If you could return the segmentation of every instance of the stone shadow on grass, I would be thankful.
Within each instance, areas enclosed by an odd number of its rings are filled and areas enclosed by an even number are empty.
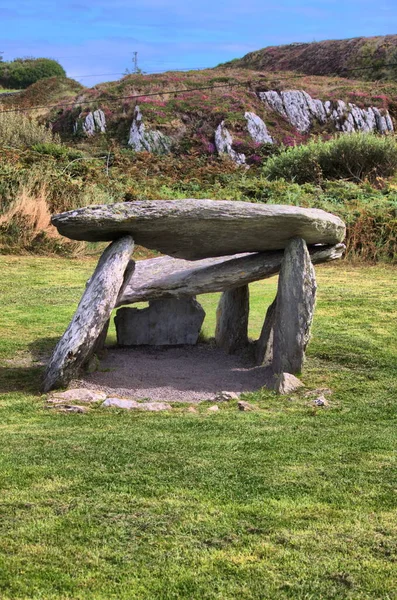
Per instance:
[[[37,395],[41,394],[41,386],[44,369],[59,338],[55,337],[49,337],[45,338],[40,338],[27,345],[26,350],[17,352],[14,357],[2,360],[0,366],[0,393],[21,392]]]

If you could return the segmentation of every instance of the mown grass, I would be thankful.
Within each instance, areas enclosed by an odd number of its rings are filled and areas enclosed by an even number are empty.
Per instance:
[[[312,341],[303,378],[309,389],[327,386],[333,390],[328,409],[315,409],[302,393],[282,399],[265,390],[245,397],[259,409],[251,413],[240,413],[234,404],[223,406],[217,414],[209,414],[204,406],[194,415],[182,407],[165,414],[134,414],[97,408],[84,415],[67,415],[44,409],[44,399],[37,394],[41,368],[26,361],[27,350],[36,356],[49,349],[65,328],[94,265],[92,261],[23,257],[1,257],[0,282],[2,317],[0,324],[0,466],[0,598],[5,599],[202,599],[396,599],[396,410],[396,269],[389,266],[355,267],[347,263],[318,268],[319,295]],[[266,307],[275,293],[274,279],[251,285],[251,335],[257,335]],[[212,334],[217,295],[208,295],[202,300],[208,314],[204,332]]]

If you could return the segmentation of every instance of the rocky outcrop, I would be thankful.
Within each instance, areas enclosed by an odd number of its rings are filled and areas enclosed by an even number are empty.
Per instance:
[[[246,160],[245,154],[239,153],[235,151],[232,147],[233,141],[230,133],[226,127],[223,120],[218,127],[215,132],[215,146],[219,154],[227,154],[235,162],[240,165],[245,164]]]
[[[263,120],[253,112],[245,112],[245,118],[247,121],[247,125],[248,131],[252,139],[256,142],[260,144],[268,143],[272,144],[274,142],[272,138],[269,134],[266,126]]]
[[[89,112],[86,116],[82,122],[81,126],[83,131],[87,136],[91,137],[98,133],[106,133],[106,118],[104,112],[99,109],[93,112]],[[75,132],[78,131],[79,125],[79,121],[75,127]]]
[[[142,115],[139,106],[135,106],[134,117],[131,127],[128,144],[137,152],[145,151],[157,154],[167,154],[171,148],[171,140],[161,132],[157,130],[146,130]]]
[[[383,134],[394,131],[393,123],[387,110],[381,110],[375,107],[361,108],[351,103],[346,103],[342,100],[322,102],[318,99],[313,99],[307,92],[299,90],[258,92],[258,96],[273,110],[284,117],[287,121],[301,133],[307,133],[315,123],[322,125],[330,123],[339,131],[347,133],[352,132],[377,132]]]
[[[345,225],[340,218],[322,210],[283,205],[270,205],[237,201],[218,201],[202,199],[186,199],[182,200],[151,200],[119,203],[111,205],[90,206],[52,216],[52,224],[56,226],[60,234],[72,239],[90,241],[109,241],[127,234],[132,235],[136,243],[172,256],[193,260],[210,257],[223,256],[239,253],[283,249],[293,236],[302,237],[309,244],[335,244],[341,242],[345,235]]]

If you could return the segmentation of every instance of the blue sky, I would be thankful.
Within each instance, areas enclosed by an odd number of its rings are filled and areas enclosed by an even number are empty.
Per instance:
[[[4,60],[10,60],[19,56],[46,56],[58,59],[69,75],[89,86],[101,81],[119,78],[126,68],[131,68],[133,51],[137,51],[139,67],[148,72],[170,69],[210,67],[268,45],[397,33],[397,19],[396,0],[381,0],[375,4],[372,0],[278,0],[273,1],[261,0],[140,0],[20,0],[6,1],[0,0],[0,51],[4,51]]]

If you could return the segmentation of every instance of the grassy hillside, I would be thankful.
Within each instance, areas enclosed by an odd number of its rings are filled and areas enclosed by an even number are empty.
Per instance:
[[[397,80],[397,35],[386,35],[388,36],[361,37],[339,40],[327,40],[319,42],[303,43],[296,43],[280,46],[270,46],[250,53],[241,58],[226,63],[220,66],[230,68],[243,68],[264,71],[294,71],[314,75],[338,75],[344,77],[354,77],[366,80]]]
[[[268,108],[257,96],[257,92],[272,89],[304,89],[316,99],[342,99],[359,105],[385,107],[397,118],[397,84],[390,82],[362,82],[340,78],[306,76],[302,78],[292,73],[260,73],[241,69],[233,71],[225,69],[198,72],[127,76],[118,81],[104,83],[87,90],[74,81],[55,79],[37,83],[19,96],[5,98],[3,106],[21,108],[56,104],[55,108],[24,112],[0,113],[0,253],[33,252],[74,252],[82,249],[59,239],[49,224],[50,214],[86,205],[140,199],[177,198],[201,198],[230,199],[320,207],[340,215],[347,222],[349,256],[375,260],[396,260],[395,222],[397,206],[395,172],[384,175],[375,163],[371,171],[347,181],[330,181],[317,169],[313,178],[312,160],[306,161],[309,178],[297,177],[289,167],[290,177],[284,168],[295,157],[285,152],[286,147],[307,142],[313,137],[329,138],[333,132],[320,125],[306,134],[301,134],[284,118]],[[163,156],[142,152],[134,152],[127,143],[136,104],[139,104],[146,127],[173,137],[172,153]],[[217,154],[214,143],[215,129],[223,119],[232,135],[234,150],[247,153],[249,168],[239,167],[227,157]],[[257,144],[248,136],[244,111],[252,111],[264,119],[277,145]],[[99,107],[106,114],[107,131],[89,137],[82,132],[74,133],[75,123]],[[266,169],[269,156],[284,155],[283,181],[270,181]],[[345,172],[333,174],[332,179],[347,178]],[[56,137],[44,126],[52,123]],[[35,117],[43,124],[34,126]]]
[[[377,83],[337,78],[308,76],[303,78],[293,73],[263,73],[246,70],[215,69],[182,73],[172,72],[154,75],[129,75],[117,81],[100,84],[90,89],[79,90],[75,98],[76,105],[52,110],[47,118],[65,141],[92,145],[96,143],[95,139],[87,140],[80,130],[80,139],[74,135],[74,125],[91,111],[100,108],[105,114],[107,126],[107,137],[126,148],[134,115],[135,106],[139,105],[146,129],[155,129],[171,139],[173,153],[180,154],[195,152],[208,156],[216,153],[214,138],[216,129],[223,120],[233,139],[233,148],[250,156],[269,152],[269,148],[260,149],[248,133],[245,112],[250,110],[263,119],[276,145],[289,145],[306,142],[312,134],[327,136],[335,134],[335,127],[329,123],[322,125],[318,124],[307,134],[300,133],[282,116],[277,113],[258,97],[257,92],[272,90],[303,89],[313,97],[323,100],[351,102],[361,107],[375,106],[381,109],[388,109],[393,118],[397,118],[397,83],[389,82]]]
[[[64,77],[52,77],[37,81],[26,89],[12,96],[8,96],[0,97],[0,111],[14,108],[20,109],[66,102],[75,99],[77,94],[84,89],[80,83],[72,79]]]

